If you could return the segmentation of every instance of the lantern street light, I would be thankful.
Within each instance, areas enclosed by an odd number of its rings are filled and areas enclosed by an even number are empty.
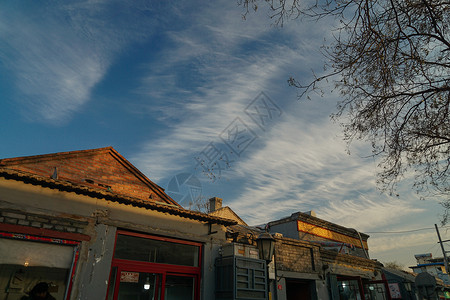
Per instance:
[[[256,240],[258,251],[259,249],[259,257],[267,262],[268,265],[271,261],[274,253],[274,248],[275,240],[272,236],[272,235],[267,232],[263,232],[265,233],[260,234]]]
[[[272,258],[274,253],[275,239],[267,232],[263,232],[265,233],[260,234],[256,240],[258,251],[259,249],[259,255],[260,259],[265,260],[267,269],[266,270],[267,278],[266,282],[267,286],[267,293],[269,294],[270,289],[269,278],[269,264],[272,260]]]

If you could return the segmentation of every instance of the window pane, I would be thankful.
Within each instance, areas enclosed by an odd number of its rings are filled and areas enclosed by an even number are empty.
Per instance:
[[[166,275],[165,292],[165,300],[194,300],[194,278],[192,277],[182,276]]]
[[[384,284],[382,283],[370,283],[372,284],[367,284],[364,286],[365,294],[365,298],[368,300],[385,300],[387,299],[387,295]],[[400,297],[401,299],[401,295],[400,293]]]
[[[121,272],[119,280],[120,280],[118,296],[118,300],[148,300],[159,299],[160,289],[159,285],[161,281],[160,279],[160,275],[158,274],[138,272]]]
[[[354,280],[348,280],[346,281],[339,281],[339,290],[340,300],[361,300],[361,295],[360,293],[358,281]]]
[[[189,266],[198,267],[199,246],[181,244],[144,238],[125,235],[118,235],[115,253],[115,258],[140,261]]]

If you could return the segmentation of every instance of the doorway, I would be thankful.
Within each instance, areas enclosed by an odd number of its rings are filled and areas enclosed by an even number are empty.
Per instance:
[[[118,231],[109,284],[107,300],[199,300],[199,280],[201,272],[200,260],[202,247],[200,243],[153,236],[143,234]]]
[[[286,279],[286,299],[289,300],[309,300],[313,299],[312,294],[313,294],[312,290],[314,285],[314,281],[309,280],[291,279]]]

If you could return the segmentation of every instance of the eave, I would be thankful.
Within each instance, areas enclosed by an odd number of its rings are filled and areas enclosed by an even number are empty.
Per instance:
[[[236,221],[224,218],[212,216],[199,212],[187,210],[178,206],[169,204],[129,197],[107,191],[72,183],[67,181],[51,179],[25,172],[0,167],[0,177],[10,180],[20,181],[25,183],[57,190],[65,192],[71,192],[82,195],[88,196],[93,198],[102,199],[123,204],[160,212],[208,223],[228,226],[237,224]]]

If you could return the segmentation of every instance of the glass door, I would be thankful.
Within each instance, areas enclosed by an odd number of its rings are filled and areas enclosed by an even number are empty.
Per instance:
[[[121,271],[119,275],[118,292],[117,296],[117,300],[160,300],[161,274],[139,272]]]
[[[195,278],[190,276],[166,275],[165,286],[164,300],[194,300],[195,292],[194,288],[195,286]]]
[[[196,290],[195,292],[196,282],[195,276],[175,274],[166,274],[118,270],[116,267],[113,272],[110,284],[109,300],[195,300]]]
[[[202,243],[187,241],[164,237],[152,236],[146,234],[127,232],[119,230],[117,234],[108,292],[107,300],[200,300],[200,295],[201,259]]]

